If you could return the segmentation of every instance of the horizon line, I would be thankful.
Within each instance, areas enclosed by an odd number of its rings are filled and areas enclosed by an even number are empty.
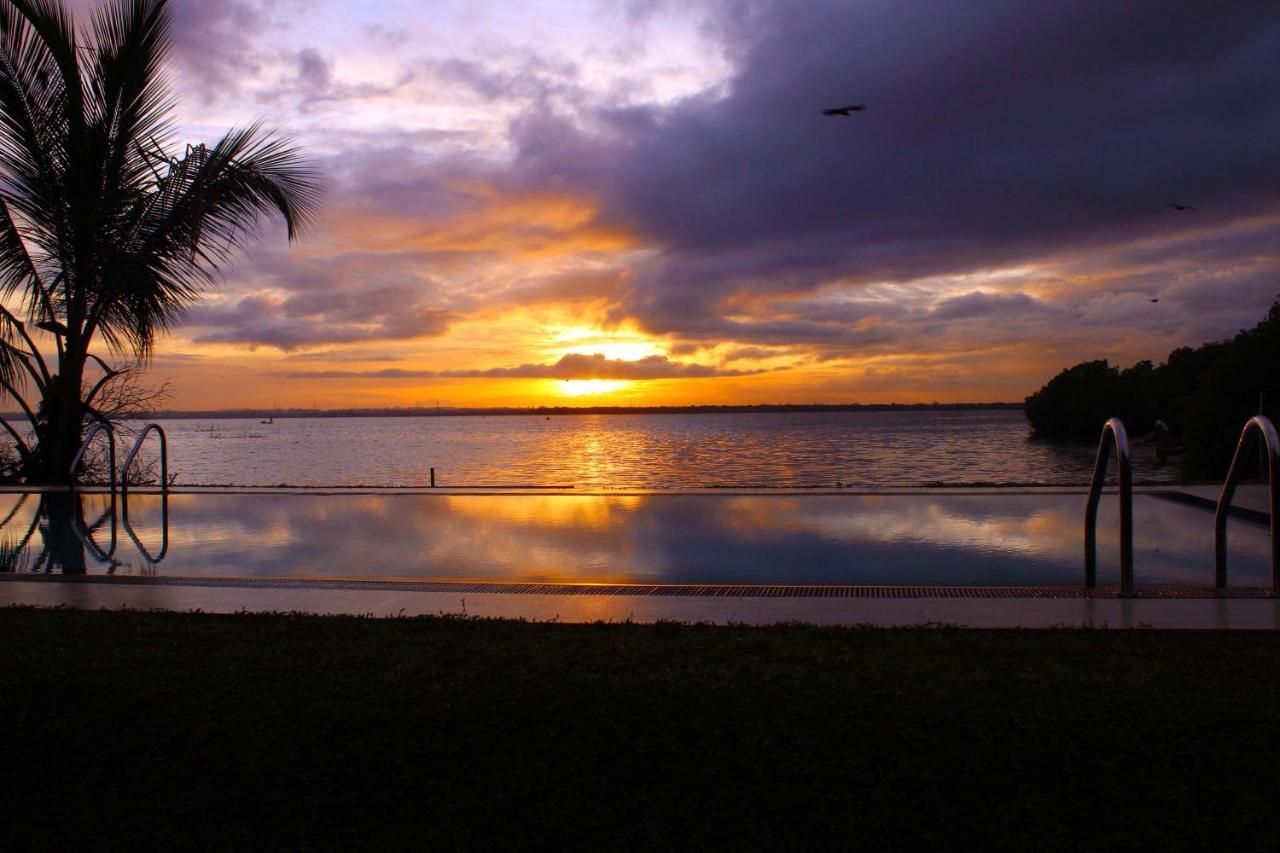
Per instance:
[[[987,401],[982,402],[867,403],[709,404],[665,405],[660,406],[604,405],[577,406],[555,405],[521,406],[388,406],[315,408],[297,407],[231,407],[216,409],[166,409],[137,414],[126,419],[269,417],[293,418],[308,417],[398,417],[535,414],[552,415],[595,414],[660,414],[739,413],[916,410],[998,410],[1023,409],[1024,402]]]

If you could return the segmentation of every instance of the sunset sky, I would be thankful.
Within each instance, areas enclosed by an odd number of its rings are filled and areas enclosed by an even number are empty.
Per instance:
[[[326,193],[318,228],[290,247],[278,222],[156,351],[151,378],[172,383],[172,407],[638,404],[1017,400],[1062,367],[1087,358],[1160,359],[1173,347],[1228,336],[1260,319],[1280,288],[1280,4],[967,2],[560,0],[348,3],[337,0],[176,0],[174,81],[187,139],[210,142],[230,126],[264,118],[312,152]],[[820,109],[866,102],[863,114],[827,119]],[[1169,200],[1201,208],[1178,213]]]

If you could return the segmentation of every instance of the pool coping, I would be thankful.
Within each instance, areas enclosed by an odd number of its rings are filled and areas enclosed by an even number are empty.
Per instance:
[[[1011,629],[1110,628],[1150,628],[1180,630],[1280,630],[1280,599],[1230,596],[1209,598],[1107,598],[1108,589],[1074,597],[992,598],[921,597],[857,598],[630,595],[618,587],[575,594],[405,590],[370,582],[351,589],[311,582],[227,584],[211,585],[204,579],[58,578],[37,580],[30,576],[7,576],[0,584],[0,619],[6,606],[119,610],[123,609],[215,613],[288,613],[390,618],[426,615],[516,619],[573,623],[629,621],[756,625],[795,623],[876,627],[936,626]]]
[[[891,496],[958,495],[1087,495],[1089,487],[1085,485],[1006,486],[955,485],[951,486],[847,486],[838,488],[819,486],[789,487],[735,486],[695,488],[663,488],[544,486],[517,485],[423,486],[281,486],[175,485],[167,489],[168,494],[243,494],[332,496],[337,495],[469,495],[660,496]],[[64,493],[73,490],[60,486],[22,486],[0,485],[0,494],[33,494]],[[1149,484],[1134,487],[1134,495],[1150,494],[1202,487],[1212,484]],[[111,491],[105,486],[77,486],[73,491],[78,494],[106,495]],[[157,486],[130,486],[129,494],[160,495],[166,491]],[[1103,490],[1108,494],[1116,494],[1116,486],[1110,485]]]
[[[0,583],[98,584],[149,587],[189,587],[339,591],[414,592],[499,595],[610,596],[714,598],[908,599],[1120,599],[1119,586],[1102,586],[1091,589],[1082,586],[1028,585],[796,584],[594,583],[492,580],[434,579],[279,577],[172,575],[79,575],[0,573]],[[1262,586],[1236,586],[1220,590],[1213,587],[1164,585],[1139,587],[1130,599],[1228,600],[1273,598],[1270,588]]]

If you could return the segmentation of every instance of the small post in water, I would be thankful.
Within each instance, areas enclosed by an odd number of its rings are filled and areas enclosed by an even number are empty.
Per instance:
[[[430,487],[434,488],[436,484],[435,483],[435,472],[434,467],[430,467]]]

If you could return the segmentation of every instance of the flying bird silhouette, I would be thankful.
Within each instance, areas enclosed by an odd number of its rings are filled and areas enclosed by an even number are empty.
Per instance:
[[[855,104],[842,107],[832,108],[822,110],[822,115],[829,116],[841,116],[850,117],[853,112],[861,112],[866,110],[865,104]]]
[[[1199,211],[1199,209],[1193,206],[1171,202],[1165,202],[1165,206],[1169,206],[1177,211]]]

